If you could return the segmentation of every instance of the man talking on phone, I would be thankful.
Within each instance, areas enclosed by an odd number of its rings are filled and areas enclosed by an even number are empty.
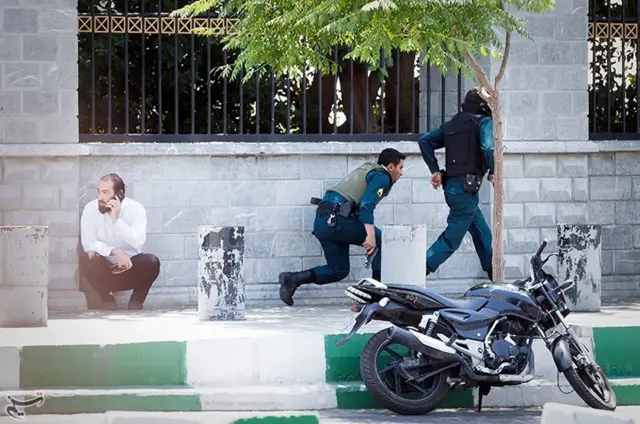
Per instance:
[[[90,286],[99,294],[101,303],[100,309],[115,310],[116,306],[112,293],[119,291],[134,290],[127,306],[131,310],[141,310],[151,287],[159,275],[160,261],[156,256],[142,251],[146,240],[147,226],[146,210],[142,204],[125,196],[125,185],[121,177],[112,173],[104,176],[98,181],[97,198],[86,205],[81,216],[81,245],[79,251],[80,268]]]

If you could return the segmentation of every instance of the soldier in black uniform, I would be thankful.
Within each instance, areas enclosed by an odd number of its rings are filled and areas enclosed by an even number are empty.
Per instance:
[[[372,278],[380,280],[381,258],[380,254],[381,234],[380,229],[374,226],[374,209],[381,200],[388,195],[393,185],[403,174],[405,155],[395,149],[387,148],[380,153],[377,164],[366,162],[328,190],[318,205],[313,233],[321,244],[327,264],[299,272],[284,272],[279,275],[280,289],[280,296],[283,302],[289,306],[293,305],[293,294],[300,285],[312,283],[321,285],[339,281],[347,277],[350,271],[349,245],[362,245],[368,255],[375,254],[372,261]]]
[[[432,173],[431,182],[434,190],[443,185],[445,200],[450,209],[447,221],[447,227],[444,231],[428,250],[426,256],[427,274],[432,273],[458,249],[466,233],[470,233],[483,270],[488,274],[489,279],[493,280],[492,269],[492,237],[490,229],[479,207],[479,191],[483,177],[488,172],[488,180],[493,184],[494,174],[494,166],[493,123],[491,111],[486,100],[476,88],[466,93],[461,112],[438,128],[422,136],[418,143],[424,160]],[[445,147],[446,166],[444,171],[440,170],[435,154],[435,150]]]

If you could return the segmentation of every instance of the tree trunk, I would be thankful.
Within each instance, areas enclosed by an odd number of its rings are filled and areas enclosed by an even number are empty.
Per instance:
[[[492,223],[493,249],[492,265],[493,271],[493,280],[496,282],[505,282],[504,258],[503,225],[504,193],[503,164],[503,126],[502,113],[499,94],[499,90],[495,89],[491,101],[491,108],[493,113],[494,127],[494,156],[495,168],[494,191],[494,210]]]

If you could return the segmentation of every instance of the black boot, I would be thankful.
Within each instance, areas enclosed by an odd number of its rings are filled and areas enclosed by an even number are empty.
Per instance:
[[[292,298],[297,288],[301,285],[315,282],[315,274],[312,269],[299,272],[284,272],[279,275],[280,289],[280,297],[283,302],[289,306],[294,304],[293,298]]]
[[[372,271],[372,277],[374,280],[381,281],[381,271]]]

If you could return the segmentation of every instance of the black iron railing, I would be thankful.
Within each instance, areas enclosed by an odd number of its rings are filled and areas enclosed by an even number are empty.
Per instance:
[[[342,59],[344,52],[335,47],[333,55],[341,68],[337,76],[319,74],[309,70],[300,82],[293,78],[253,77],[250,83],[220,77],[216,69],[233,61],[234,53],[223,49],[220,38],[199,36],[192,32],[197,28],[212,28],[222,35],[232,28],[234,20],[205,16],[194,18],[170,18],[169,13],[190,1],[174,0],[79,0],[79,67],[80,141],[84,142],[241,140],[246,141],[312,141],[335,140],[355,141],[394,140],[416,140],[421,130],[434,128],[457,111],[462,95],[462,74],[450,78],[428,71],[420,94],[420,65],[418,56],[396,51],[387,70],[389,77],[383,81],[364,64]]]
[[[640,94],[640,66],[638,62],[640,58],[640,0],[589,0],[589,112],[590,138],[596,140],[621,139],[640,139],[640,114],[638,110]]]

